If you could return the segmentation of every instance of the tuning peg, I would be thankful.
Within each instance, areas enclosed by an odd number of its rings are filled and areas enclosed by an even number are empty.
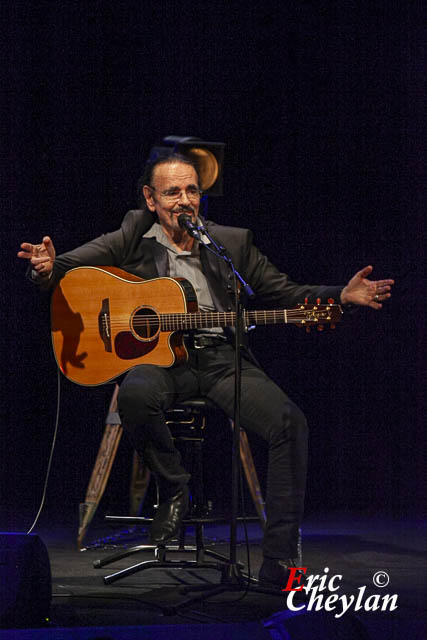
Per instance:
[[[335,301],[334,298],[328,298],[328,303],[330,304],[334,304]]]
[[[316,300],[316,304],[319,305],[320,305],[321,301],[321,298],[317,298]]]
[[[306,332],[306,333],[310,333],[311,329],[310,326],[308,326],[305,328]]]
[[[308,304],[308,297],[305,297],[304,302],[304,304]]]
[[[332,323],[330,325],[330,329],[334,329],[336,328],[336,324]]]
[[[320,325],[317,326],[317,330],[319,331],[323,331],[324,330],[324,326],[320,324]]]

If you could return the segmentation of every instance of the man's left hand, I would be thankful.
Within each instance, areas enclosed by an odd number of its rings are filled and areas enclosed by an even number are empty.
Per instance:
[[[374,281],[367,279],[373,270],[373,266],[368,266],[356,273],[342,291],[340,300],[342,304],[352,304],[362,306],[368,306],[376,310],[381,309],[384,301],[391,297],[390,290],[395,281],[390,279]]]

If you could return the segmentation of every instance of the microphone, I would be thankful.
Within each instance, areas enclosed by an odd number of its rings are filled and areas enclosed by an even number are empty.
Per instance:
[[[186,229],[189,235],[194,238],[200,241],[200,235],[197,227],[192,221],[190,215],[183,213],[178,216],[178,223],[181,228]]]

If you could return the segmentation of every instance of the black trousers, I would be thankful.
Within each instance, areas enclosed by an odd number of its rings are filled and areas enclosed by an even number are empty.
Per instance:
[[[118,404],[123,426],[128,432],[135,447],[158,479],[162,499],[174,494],[179,486],[188,481],[189,475],[182,466],[179,452],[175,448],[171,434],[165,422],[164,411],[176,402],[199,395],[208,396],[232,418],[234,410],[234,349],[228,343],[214,347],[189,350],[190,358],[188,363],[167,369],[151,365],[142,365],[134,368],[127,374],[120,387]],[[265,556],[284,559],[297,557],[298,534],[303,512],[307,459],[307,425],[304,415],[282,390],[261,370],[248,360],[243,357],[242,373],[241,425],[249,432],[254,431],[266,441],[269,455],[266,500],[267,525],[264,537],[263,552]]]

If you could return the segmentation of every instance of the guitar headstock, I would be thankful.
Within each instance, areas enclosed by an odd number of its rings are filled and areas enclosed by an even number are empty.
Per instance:
[[[318,299],[315,304],[308,304],[306,299],[303,304],[289,311],[293,313],[293,322],[299,326],[305,328],[308,333],[311,327],[316,327],[318,331],[322,331],[325,325],[329,325],[331,329],[335,328],[336,323],[340,321],[343,312],[341,306],[337,304],[336,305],[332,299],[329,300],[327,304],[320,304],[320,300]]]

